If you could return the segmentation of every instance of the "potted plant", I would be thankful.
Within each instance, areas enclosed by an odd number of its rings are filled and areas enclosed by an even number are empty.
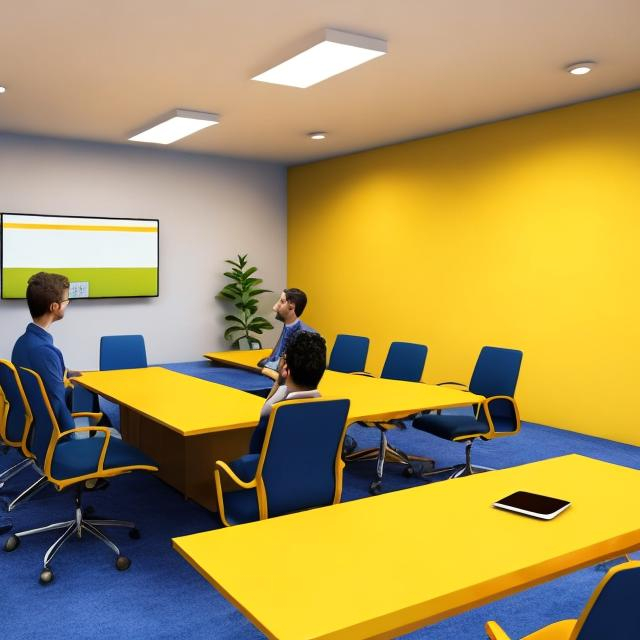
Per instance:
[[[262,348],[261,341],[251,333],[260,335],[265,330],[274,328],[272,324],[266,319],[257,315],[258,303],[258,296],[271,290],[259,288],[263,280],[252,276],[257,272],[257,267],[248,266],[247,255],[237,255],[237,261],[231,260],[224,261],[232,266],[232,270],[223,274],[233,282],[228,284],[218,293],[218,297],[230,300],[238,311],[236,316],[232,314],[225,316],[225,320],[233,324],[225,330],[224,339],[233,340],[231,347],[250,349]]]

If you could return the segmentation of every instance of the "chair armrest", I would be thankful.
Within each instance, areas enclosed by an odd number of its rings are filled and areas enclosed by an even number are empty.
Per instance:
[[[490,640],[511,640],[510,638],[497,622],[493,621],[488,621],[485,625],[485,630],[489,639]]]
[[[216,464],[216,468],[221,470],[225,472],[232,481],[242,488],[247,489],[255,488],[257,484],[255,477],[251,482],[245,482],[239,478],[225,462],[217,459]]]
[[[278,371],[271,369],[267,367],[265,367],[261,369],[261,374],[274,380],[277,381],[279,378],[280,373]]]
[[[88,423],[92,425],[94,424],[97,425],[99,421],[103,418],[103,413],[99,412],[72,412],[72,418],[89,418],[90,422]],[[92,418],[95,422],[91,422]]]
[[[446,382],[442,382],[436,383],[436,386],[446,386],[450,385],[454,386],[461,387],[463,391],[469,391],[468,386],[462,383],[457,382],[453,381],[444,381]]]
[[[500,432],[496,432],[492,417],[490,411],[490,404],[497,400],[510,402],[512,405],[515,413],[516,425],[515,429],[511,432],[505,432],[509,434],[518,432],[520,429],[520,419],[518,407],[513,397],[509,396],[491,396],[484,399],[481,405],[487,419],[490,429],[491,436],[500,435]]]
[[[105,461],[109,441],[111,437],[111,433],[109,429],[105,427],[92,426],[90,427],[79,427],[67,430],[59,434],[54,442],[52,440],[46,455],[44,469],[45,475],[51,478],[55,481],[51,473],[51,466],[53,455],[57,442],[69,435],[74,433],[87,432],[103,432],[105,435],[104,440],[98,460],[98,465],[96,469],[96,473],[102,473],[104,470],[104,459]]]

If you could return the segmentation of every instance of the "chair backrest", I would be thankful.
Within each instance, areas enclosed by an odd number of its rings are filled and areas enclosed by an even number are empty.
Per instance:
[[[338,334],[330,355],[329,363],[327,368],[332,371],[347,373],[358,372],[364,371],[365,369],[369,345],[369,338],[365,337],[342,334]]]
[[[403,342],[392,342],[386,357],[381,376],[381,378],[392,379],[413,382],[420,382],[428,352],[427,346],[419,344]]]
[[[30,455],[26,445],[32,420],[32,413],[15,366],[9,361],[0,359],[0,385],[5,401],[3,412],[0,433],[2,440],[8,444],[15,447],[22,446],[24,455]]]
[[[53,438],[58,436],[60,432],[55,416],[47,396],[45,388],[39,375],[34,371],[24,368],[19,368],[19,375],[33,418],[30,437],[30,449],[33,454],[38,465],[43,468],[47,451]]]
[[[578,621],[570,640],[600,640],[604,638],[611,638],[617,640],[635,640],[640,637],[640,609],[638,605],[638,594],[640,594],[640,562],[634,561],[618,565],[609,570],[594,592]]]
[[[277,403],[272,410],[257,471],[259,502],[262,487],[269,517],[313,507],[329,505],[339,500],[341,493],[343,464],[341,457],[349,405],[349,399],[302,399]]]
[[[504,348],[485,346],[481,350],[470,381],[469,390],[473,393],[487,397],[502,396],[514,397],[520,370],[523,355],[523,351]],[[498,400],[490,403],[490,411],[496,432],[508,433],[518,430],[519,422],[513,403],[505,400]],[[478,417],[482,422],[486,422],[485,413],[481,411]]]
[[[523,351],[496,347],[484,346],[481,350],[470,381],[469,390],[473,393],[487,397],[500,395],[514,397],[523,355]]]
[[[118,335],[114,336],[103,336],[100,340],[99,366],[101,370],[130,369],[147,367],[147,361],[144,337],[141,335]]]

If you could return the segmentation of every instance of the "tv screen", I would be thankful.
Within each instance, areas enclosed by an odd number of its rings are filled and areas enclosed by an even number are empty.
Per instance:
[[[27,283],[30,276],[41,271],[59,273],[67,276],[70,282],[70,298],[156,297],[159,292],[159,220],[137,219],[55,216],[35,214],[1,213],[0,220],[2,253],[0,266],[2,294],[3,299],[25,298]]]

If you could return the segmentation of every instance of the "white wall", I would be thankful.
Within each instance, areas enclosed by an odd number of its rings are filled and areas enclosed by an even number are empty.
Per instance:
[[[223,338],[225,305],[214,296],[224,284],[225,259],[246,252],[264,280],[266,288],[279,292],[286,284],[286,171],[279,165],[175,152],[167,149],[130,147],[2,134],[0,138],[0,211],[10,212],[160,219],[160,294],[158,298],[73,301],[63,321],[55,323],[50,329],[70,368],[97,369],[99,336],[108,334],[141,333],[145,336],[149,363],[200,359],[202,352],[228,348]],[[0,300],[0,357],[9,358],[13,344],[30,320],[25,301]],[[274,296],[265,293],[261,309],[269,319]],[[271,346],[276,338],[273,331],[265,340],[265,346]]]

